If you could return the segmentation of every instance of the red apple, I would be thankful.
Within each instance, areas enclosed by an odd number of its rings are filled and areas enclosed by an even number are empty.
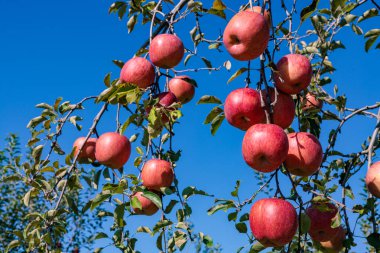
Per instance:
[[[159,100],[158,102],[158,106],[165,107],[165,108],[170,106],[174,103],[177,102],[177,97],[173,94],[175,93],[169,92],[163,92],[159,94],[158,95]]]
[[[265,113],[261,105],[260,95],[258,91],[250,88],[241,88],[233,91],[228,95],[225,102],[224,109],[225,116],[228,122],[233,126],[238,128],[242,130],[246,130],[250,127],[255,124],[261,123],[265,123],[266,118]]]
[[[195,87],[193,83],[191,82],[195,82],[188,76],[176,76],[170,80],[168,86],[169,90],[173,93],[180,103],[185,104],[192,100],[194,96],[195,92]]]
[[[323,101],[317,98],[316,97],[316,96],[311,93],[307,93],[305,99],[307,100],[302,99],[302,103],[304,103],[302,110],[306,111],[308,110],[315,109],[319,110],[322,109],[323,105]]]
[[[243,157],[246,163],[251,167],[261,172],[270,172],[276,170],[282,163],[285,159],[287,155],[289,146],[287,137],[283,129],[276,125],[272,124],[256,124],[249,128],[246,133],[243,140],[242,149]]]
[[[287,201],[276,198],[266,198],[260,200],[253,204],[249,216],[250,226],[253,234],[258,241],[265,247],[280,247],[289,243],[295,235],[298,225],[297,213],[294,207]]]
[[[109,132],[101,135],[98,139],[96,143],[96,148],[95,155],[98,162],[109,167],[114,169],[118,169],[122,167],[128,160],[130,156],[131,150],[131,145],[128,139],[124,136],[114,132]]]
[[[85,144],[84,145],[81,151],[78,156],[78,162],[81,163],[87,163],[92,162],[96,160],[95,155],[95,148],[97,139],[95,138],[89,138]],[[79,150],[83,144],[86,138],[84,137],[80,137],[74,142],[73,147],[75,149],[74,153],[74,157],[78,154]]]
[[[150,62],[144,58],[140,57],[134,57],[125,63],[121,71],[120,77],[120,81],[126,83],[132,83],[140,88],[144,89],[148,87],[154,83],[155,77],[155,73],[154,68]]]
[[[147,215],[149,216],[154,214],[158,211],[158,207],[149,199],[145,197],[144,197],[142,192],[136,192],[136,193],[132,195],[132,198],[136,197],[139,201],[141,204],[141,209],[137,208],[133,208],[133,211],[137,214],[142,214]]]
[[[368,191],[373,195],[378,198],[380,198],[380,161],[377,162],[372,164],[368,170],[366,175],[365,182],[367,186]]]
[[[346,231],[341,225],[338,229],[337,234],[333,236],[333,238],[328,241],[324,242],[320,242],[320,243],[323,248],[323,252],[328,253],[340,253],[344,246],[343,243],[345,239],[346,235]]]
[[[287,169],[291,174],[304,177],[309,176],[315,173],[320,167],[322,160],[323,153],[321,145],[318,139],[313,135],[309,133],[305,132],[300,132],[296,133],[288,133],[289,148],[287,156],[284,164]]]
[[[264,10],[263,17],[264,15],[265,20],[268,25],[269,30],[270,32],[271,26],[271,19],[270,14],[268,10]],[[253,6],[252,9],[245,9],[248,11],[253,11],[253,12],[261,14],[262,8],[259,6]]]
[[[312,68],[309,59],[305,56],[298,54],[288,54],[280,59],[277,65],[277,70],[274,74],[274,80],[277,88],[283,92],[289,94],[297,94],[304,89],[310,84],[312,76]]]
[[[319,242],[324,242],[329,240],[335,236],[338,232],[339,228],[333,228],[331,227],[333,220],[339,210],[331,203],[313,203],[310,207],[305,210],[310,219],[310,223],[309,234],[312,239]]]
[[[261,55],[267,47],[270,35],[268,25],[264,17],[260,14],[255,12],[249,11],[242,11],[233,16],[227,25],[224,32],[223,37],[223,42],[227,50],[231,55],[234,58],[241,61],[246,61],[254,59]]]
[[[174,179],[174,173],[171,165],[168,161],[157,159],[151,159],[144,164],[141,174],[141,178],[144,186],[151,190],[155,190],[160,192],[160,187],[169,187],[172,183]]]
[[[184,53],[184,46],[181,40],[176,35],[170,34],[159,34],[152,40],[150,46],[149,51],[149,55],[152,62],[155,66],[162,68],[169,69],[174,67],[179,64],[183,57]]]

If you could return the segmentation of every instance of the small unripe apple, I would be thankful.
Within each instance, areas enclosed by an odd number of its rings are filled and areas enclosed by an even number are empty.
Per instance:
[[[150,62],[144,58],[140,57],[134,57],[125,63],[121,71],[120,76],[120,82],[131,83],[135,85],[140,88],[144,89],[148,87],[154,83],[155,77],[155,73],[154,68]]]
[[[96,160],[95,155],[95,148],[97,139],[95,138],[89,138],[85,144],[84,145],[81,151],[78,156],[78,162],[81,163],[86,163],[93,162]],[[74,158],[78,153],[80,148],[83,144],[86,138],[84,137],[80,137],[74,142],[73,147],[75,149],[74,154]]]
[[[378,198],[380,198],[380,161],[373,163],[368,170],[366,176],[365,181],[368,191],[373,195]]]
[[[287,156],[284,163],[285,166],[291,174],[304,177],[309,176],[315,173],[320,167],[323,157],[323,153],[321,145],[318,139],[313,135],[309,133],[305,132],[299,132],[295,133],[288,133],[289,148]]]
[[[160,187],[169,187],[172,183],[174,179],[174,174],[173,169],[171,165],[168,161],[157,159],[151,159],[145,163],[142,169],[141,174],[141,178],[144,186],[151,190],[155,190],[160,192]]]
[[[269,40],[270,35],[268,25],[265,19],[261,14],[251,11],[241,11],[232,17],[225,29],[223,36],[223,42],[227,50],[231,55],[234,59],[242,61],[246,61],[254,59],[260,56],[264,52],[267,47]]]
[[[280,247],[289,243],[295,235],[298,225],[298,220],[295,208],[287,201],[276,198],[265,198],[254,203],[250,211],[249,220],[252,233],[259,242],[266,247]]]
[[[170,80],[168,86],[169,90],[173,93],[180,103],[185,104],[192,100],[194,96],[195,92],[195,87],[193,83],[191,82],[195,82],[188,76],[176,76]]]
[[[184,46],[180,38],[175,35],[171,34],[159,34],[152,40],[149,49],[149,55],[152,62],[155,66],[162,68],[169,69],[174,67],[178,65],[182,59],[184,54]]]
[[[274,74],[274,80],[277,88],[283,92],[289,94],[297,94],[301,91],[305,89],[310,84],[312,76],[312,68],[309,59],[305,56],[298,54],[288,54],[280,59],[277,65],[277,70]]]
[[[246,163],[251,167],[261,172],[271,172],[275,170],[282,164],[285,159],[287,155],[289,146],[288,139],[283,129],[276,125],[272,124],[256,124],[249,128],[246,133],[244,137],[242,145],[242,149],[243,157]]]
[[[301,101],[303,104],[302,110],[305,111],[312,110],[321,110],[323,106],[323,101],[319,99],[314,95],[311,93],[307,93],[304,100],[303,98]]]
[[[141,204],[141,209],[137,208],[133,208],[133,211],[137,214],[141,214],[150,216],[151,215],[155,214],[158,210],[159,208],[149,199],[145,197],[144,197],[142,192],[137,192],[130,197],[132,198],[136,197],[139,201]]]
[[[270,14],[268,10],[264,10],[263,17],[264,15],[265,20],[268,25],[269,31],[271,28],[271,19]],[[251,11],[261,14],[262,10],[263,9],[259,6],[253,6],[251,10],[251,8],[246,9],[247,11]]]
[[[242,130],[246,130],[253,125],[260,123],[265,123],[266,118],[265,113],[261,105],[260,95],[258,91],[250,88],[240,88],[231,92],[227,97],[225,102],[224,109],[225,116],[228,122],[233,126],[238,128]]]
[[[346,235],[346,231],[341,225],[338,229],[337,234],[332,237],[329,241],[324,242],[320,242],[320,244],[323,248],[323,252],[328,253],[340,253],[344,246],[343,243],[345,239]]]
[[[310,207],[305,210],[310,219],[311,223],[310,222],[309,234],[312,239],[319,242],[324,242],[329,240],[338,233],[339,228],[333,228],[331,227],[333,220],[339,210],[331,203],[313,203]]]
[[[130,156],[131,150],[131,145],[127,137],[114,132],[109,132],[101,135],[98,139],[96,143],[96,148],[95,155],[98,162],[104,165],[113,169],[118,169],[122,167],[128,160]]]

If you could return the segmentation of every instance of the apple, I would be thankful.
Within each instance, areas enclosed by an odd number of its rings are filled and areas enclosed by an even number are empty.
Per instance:
[[[269,40],[270,35],[268,25],[263,15],[252,11],[241,11],[232,17],[232,18],[227,25],[224,31],[223,38],[223,42],[227,50],[231,55],[234,59],[242,61],[246,61],[254,59],[260,56],[264,52],[267,47]]]
[[[250,227],[255,238],[265,247],[280,247],[289,243],[295,235],[298,225],[298,220],[295,208],[287,201],[277,198],[265,198],[254,203],[250,211],[249,218]]]
[[[265,20],[268,25],[269,30],[270,32],[271,26],[271,19],[270,14],[268,10],[264,10],[264,11],[263,15]],[[249,11],[253,11],[253,12],[261,14],[262,10],[263,9],[259,6],[254,6],[251,8],[245,10]]]
[[[308,232],[311,238],[316,241],[321,242],[329,241],[332,238],[338,233],[339,228],[333,228],[331,227],[333,220],[339,210],[331,203],[313,203],[310,207],[306,209],[306,213],[310,219],[310,227]]]
[[[333,238],[328,241],[322,242],[320,242],[320,244],[323,248],[323,252],[330,253],[340,253],[344,246],[343,243],[345,239],[346,235],[346,231],[341,225],[338,229],[337,234],[333,236]]]
[[[86,138],[87,137],[81,137],[77,139],[76,139],[73,145],[74,151],[74,158],[79,153],[78,158],[78,162],[81,163],[87,163],[92,162],[96,160],[95,155],[95,148],[97,139],[95,138],[89,138],[85,144],[84,145],[80,153],[79,152],[79,150],[83,144]]]
[[[274,80],[277,88],[283,92],[289,94],[297,94],[301,91],[305,89],[310,84],[312,76],[312,68],[309,59],[305,56],[298,54],[288,54],[280,59],[277,64],[277,70],[274,74]]]
[[[184,46],[180,38],[175,35],[171,34],[159,34],[152,40],[149,49],[149,55],[151,60],[154,65],[161,68],[168,69],[172,68],[179,64],[183,57],[184,53]]]
[[[170,106],[174,103],[177,102],[177,97],[173,94],[175,93],[169,92],[163,92],[157,95],[157,96],[159,100],[158,102],[158,106],[160,107],[164,107],[166,108]]]
[[[258,91],[250,88],[240,88],[231,92],[227,97],[225,102],[224,109],[225,116],[228,122],[233,126],[238,128],[242,130],[246,130],[250,127],[255,124],[261,123],[265,123],[266,118],[265,113],[261,105],[260,95]]]
[[[190,78],[191,77],[184,75],[186,76],[177,76],[173,78],[170,80],[168,85],[169,91],[173,93],[180,103],[185,104],[192,100],[194,96],[195,92],[195,81]]]
[[[172,183],[174,179],[174,174],[173,169],[171,165],[168,161],[157,159],[151,159],[145,163],[142,169],[141,174],[141,178],[144,186],[151,190],[155,190],[160,192],[160,187],[169,187]]]
[[[303,107],[302,105],[302,110],[305,111],[313,109],[320,110],[322,109],[323,105],[323,101],[317,98],[316,96],[309,92],[309,93],[306,94],[305,99],[302,99]]]
[[[120,76],[120,81],[126,83],[131,83],[135,85],[140,88],[145,89],[154,83],[155,77],[155,73],[153,65],[149,61],[144,58],[140,57],[134,57],[125,63],[121,71]]]
[[[99,163],[104,165],[113,169],[118,169],[122,167],[128,160],[130,156],[131,150],[131,146],[130,142],[127,137],[115,132],[109,132],[101,135],[98,139],[96,143],[95,156]]]
[[[366,176],[365,181],[368,191],[373,195],[378,198],[380,198],[380,161],[373,163],[368,170]]]
[[[150,216],[151,215],[155,214],[158,210],[159,208],[149,199],[145,197],[144,197],[142,192],[137,192],[131,196],[131,200],[133,198],[137,198],[141,204],[141,209],[137,208],[133,208],[133,211],[137,214],[142,214]]]
[[[243,157],[246,163],[251,167],[261,172],[271,172],[275,170],[280,166],[287,156],[289,145],[287,137],[283,129],[276,125],[272,124],[256,124],[249,128],[245,134],[242,145],[242,149]]]
[[[291,174],[304,177],[309,176],[315,173],[319,169],[322,162],[323,154],[322,148],[320,143],[318,139],[313,135],[309,133],[305,132],[299,132],[295,133],[288,133],[289,148],[287,156],[285,160],[284,164],[287,169]]]

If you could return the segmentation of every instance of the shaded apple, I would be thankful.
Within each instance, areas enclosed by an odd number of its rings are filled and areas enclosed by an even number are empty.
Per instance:
[[[321,145],[318,139],[313,135],[309,133],[305,132],[299,132],[295,133],[288,133],[289,149],[284,164],[287,169],[291,174],[299,176],[309,176],[315,173],[320,168],[322,160],[323,153]]]
[[[77,139],[76,139],[73,145],[74,151],[74,157],[79,153],[78,158],[78,162],[81,163],[88,163],[93,162],[96,160],[95,155],[95,150],[97,138],[89,138],[84,145],[80,153],[79,152],[79,150],[83,144],[86,138],[87,137],[81,137]]]
[[[260,56],[264,52],[267,47],[269,39],[269,30],[268,25],[263,15],[252,11],[241,11],[232,17],[232,18],[227,25],[224,31],[223,38],[223,42],[227,50],[231,55],[234,59],[242,61],[246,61],[254,59]]]
[[[338,233],[339,227],[335,228],[331,227],[333,220],[339,210],[331,203],[313,203],[310,207],[306,209],[306,214],[309,216],[311,223],[310,222],[309,234],[312,239],[319,242],[324,242],[329,240],[335,236]]]
[[[195,81],[193,80],[188,76],[176,76],[170,80],[168,85],[169,91],[173,93],[180,103],[185,104],[192,100],[194,96],[195,92]]]
[[[265,123],[266,118],[265,113],[261,105],[260,95],[258,91],[250,88],[240,88],[231,92],[227,97],[225,102],[224,109],[225,116],[228,122],[233,126],[238,128],[242,130],[246,130],[250,127],[255,124],[261,123]]]
[[[272,124],[256,124],[249,128],[246,133],[243,140],[242,149],[243,157],[246,163],[251,167],[261,172],[270,172],[276,170],[282,163],[285,159],[287,155],[289,146],[288,139],[283,129],[276,125]]]
[[[149,55],[152,62],[155,66],[162,68],[169,69],[174,67],[179,64],[183,57],[184,53],[184,46],[180,38],[175,35],[171,34],[159,34],[152,40],[149,49]]]
[[[157,159],[151,159],[145,163],[142,169],[141,174],[141,178],[144,186],[151,190],[155,190],[160,192],[160,187],[169,187],[172,183],[174,179],[174,174],[173,169],[171,165],[168,161]]]
[[[249,220],[251,229],[253,234],[258,241],[266,247],[280,247],[289,243],[295,235],[298,225],[298,220],[295,208],[287,201],[276,198],[265,198],[254,203],[250,211]]]
[[[151,215],[155,214],[158,210],[159,208],[149,199],[144,196],[142,192],[137,192],[130,197],[132,198],[137,198],[141,204],[141,209],[137,208],[133,208],[133,211],[137,214],[141,214],[150,216]]]
[[[301,101],[303,104],[302,109],[303,111],[314,110],[321,110],[323,106],[323,101],[319,99],[314,95],[311,93],[307,93],[304,99],[303,97]]]
[[[113,169],[118,169],[122,167],[128,160],[130,156],[131,150],[131,145],[127,137],[114,132],[109,132],[101,135],[98,139],[96,143],[96,148],[95,155],[98,162],[104,165]]]
[[[312,76],[312,68],[309,59],[305,56],[298,54],[288,54],[280,59],[277,65],[277,70],[274,74],[274,80],[277,88],[283,92],[289,94],[297,94],[301,91],[305,89],[310,84]]]
[[[378,198],[380,198],[380,161],[373,163],[368,170],[366,176],[365,181],[368,191],[373,195]]]
[[[131,83],[135,85],[140,88],[144,89],[148,87],[154,83],[155,77],[155,73],[153,65],[149,61],[144,58],[140,57],[134,57],[125,63],[121,71],[120,76],[120,81],[126,83]]]
[[[344,246],[343,243],[345,239],[346,235],[346,231],[341,225],[338,229],[337,234],[333,236],[333,238],[329,240],[324,242],[320,242],[320,244],[323,248],[322,251],[326,253],[340,253]]]

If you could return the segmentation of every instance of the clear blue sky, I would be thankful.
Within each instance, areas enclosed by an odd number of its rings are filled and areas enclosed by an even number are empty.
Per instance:
[[[112,72],[114,78],[118,76],[119,69],[110,61],[114,59],[128,60],[149,35],[149,26],[137,26],[132,36],[127,35],[126,20],[119,22],[115,15],[110,16],[106,13],[111,1],[52,1],[0,0],[0,95],[1,103],[0,112],[1,122],[0,126],[1,140],[10,132],[18,134],[23,144],[28,140],[29,134],[25,124],[40,112],[33,105],[42,102],[53,103],[56,97],[62,96],[66,100],[75,102],[86,96],[99,94],[104,88],[102,81],[107,72]],[[229,92],[244,85],[243,78],[239,78],[230,84],[226,85],[227,78],[243,64],[232,60],[226,53],[220,54],[214,51],[206,54],[216,67],[228,59],[232,61],[232,73],[224,70],[210,74],[206,72],[192,73],[199,86],[194,100],[183,108],[184,117],[177,129],[173,147],[183,149],[183,154],[176,171],[180,181],[180,187],[192,185],[223,198],[228,198],[237,179],[241,179],[241,198],[247,198],[259,188],[253,172],[244,162],[241,155],[241,143],[243,132],[230,126],[225,121],[214,138],[210,135],[209,126],[201,125],[211,106],[194,104],[202,95],[212,94],[224,99]],[[354,108],[379,101],[380,86],[379,67],[379,50],[372,50],[368,53],[364,53],[364,39],[353,34],[348,27],[339,37],[346,46],[346,50],[337,50],[331,59],[337,69],[329,89],[335,84],[339,84],[339,94],[345,94],[349,97],[348,106]],[[215,242],[221,242],[225,252],[234,252],[239,246],[247,244],[245,236],[237,233],[232,223],[228,223],[226,214],[220,212],[208,218],[206,211],[212,205],[213,199],[197,197],[190,203],[193,208],[193,220],[196,230],[212,235]],[[337,143],[337,151],[352,152],[358,151],[363,140],[373,131],[375,120],[361,118],[344,127]],[[227,22],[218,18],[204,18],[207,25],[202,28],[214,39]],[[185,24],[176,26],[176,32],[183,39],[185,46],[192,47],[188,31],[194,26],[194,21],[191,17]],[[63,147],[68,151],[76,137],[85,135],[67,127],[61,139]],[[110,109],[109,115],[100,122],[99,132],[115,131],[114,110]],[[88,103],[85,115],[84,130],[88,130],[92,118],[101,106]],[[132,228],[142,224],[151,224],[159,218],[159,214],[149,218],[143,217],[133,217],[128,225]],[[154,239],[144,235],[137,245],[144,252],[153,252]],[[326,123],[321,136],[321,143],[325,149],[329,130],[334,124]],[[353,185],[355,196],[359,198],[360,177],[364,177],[364,170]],[[363,24],[363,30],[367,32],[369,26],[374,26],[375,20]],[[190,61],[190,68],[202,63],[199,59]],[[133,156],[127,164],[127,170],[136,171],[132,166]],[[258,80],[258,73],[252,73],[253,84]],[[290,183],[285,180],[281,182],[287,190]],[[280,12],[279,16],[274,15],[275,21],[280,19],[284,13]],[[132,128],[127,130],[126,135],[130,136],[133,132]]]

